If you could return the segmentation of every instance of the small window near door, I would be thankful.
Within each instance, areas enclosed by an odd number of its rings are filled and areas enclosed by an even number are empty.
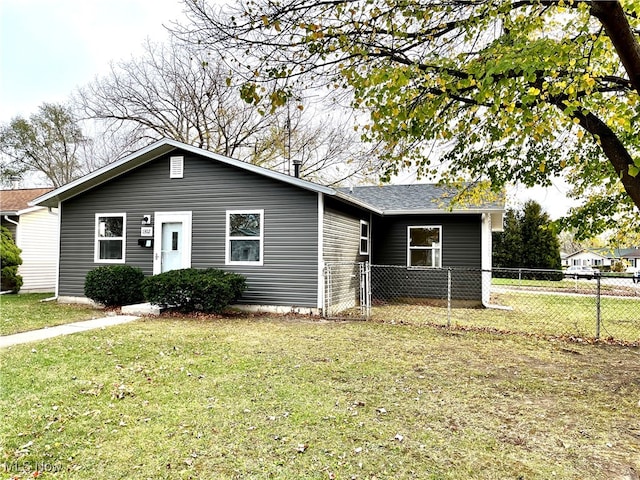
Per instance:
[[[264,210],[247,210],[245,211],[227,211],[226,232],[226,264],[253,265],[263,265],[263,226]]]
[[[360,220],[360,240],[359,255],[369,255],[369,239],[370,237],[369,222],[364,220]]]
[[[124,263],[125,259],[126,229],[126,214],[122,213],[110,213],[108,214],[96,214],[95,229],[95,240],[94,261],[97,263]]]

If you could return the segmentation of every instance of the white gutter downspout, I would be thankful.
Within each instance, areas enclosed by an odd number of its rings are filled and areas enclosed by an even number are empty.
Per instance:
[[[4,220],[17,226],[19,225],[19,223],[9,218],[8,219],[8,215],[4,215]]]
[[[324,210],[324,193],[318,192],[317,210],[318,212],[318,237],[317,242],[318,256],[317,289],[317,307],[318,311],[324,314],[322,310],[324,306],[324,292],[325,288],[324,281]]]
[[[48,297],[39,301],[43,303],[58,300],[58,293],[59,273],[60,251],[60,217],[59,213],[60,209],[60,201],[58,207],[58,212],[54,212],[52,207],[47,207],[48,212],[50,215],[54,215],[58,217],[58,228],[57,251],[56,274],[56,285],[54,295],[53,297]]]
[[[490,296],[492,276],[492,236],[491,213],[483,213],[481,217],[481,263],[482,303],[483,307],[490,309],[512,310],[512,308],[490,303]]]

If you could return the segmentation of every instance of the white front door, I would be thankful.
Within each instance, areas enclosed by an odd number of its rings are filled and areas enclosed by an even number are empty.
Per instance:
[[[182,230],[183,224],[178,222],[162,223],[161,267],[161,272],[178,269],[182,268],[182,259],[183,239]]]
[[[154,249],[153,272],[155,274],[177,269],[187,268],[191,267],[191,212],[156,212],[154,226]]]

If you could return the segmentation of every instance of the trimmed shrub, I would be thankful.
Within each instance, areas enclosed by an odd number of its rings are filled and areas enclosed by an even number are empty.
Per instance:
[[[96,302],[109,307],[126,305],[138,303],[144,300],[141,287],[144,275],[140,269],[126,265],[111,265],[98,267],[88,272],[86,276],[84,290],[85,296]]]
[[[2,226],[0,232],[1,236],[0,243],[0,264],[2,267],[0,273],[0,290],[7,291],[18,292],[23,284],[23,279],[18,273],[18,267],[22,264],[21,251],[15,244],[12,234],[6,227]]]
[[[216,269],[190,269],[172,270],[144,279],[142,286],[144,296],[147,301],[165,308],[170,307],[182,312],[193,312],[220,313],[231,303],[238,299],[246,288],[246,279],[241,275]]]

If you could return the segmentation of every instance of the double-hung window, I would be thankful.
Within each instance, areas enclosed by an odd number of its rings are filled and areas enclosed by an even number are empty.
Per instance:
[[[95,236],[94,261],[98,263],[125,263],[126,230],[126,213],[101,213],[95,215]]]
[[[249,265],[263,265],[263,259],[264,210],[236,210],[232,211],[227,211],[226,222],[226,264]]]
[[[360,238],[359,255],[369,255],[369,241],[370,235],[369,226],[369,222],[364,220],[360,220]]]
[[[441,268],[442,264],[442,226],[408,226],[408,240],[407,263],[408,267],[418,267]]]

